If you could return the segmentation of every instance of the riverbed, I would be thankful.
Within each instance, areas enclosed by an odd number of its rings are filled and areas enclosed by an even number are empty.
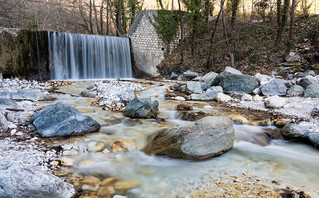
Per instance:
[[[146,89],[137,93],[138,97],[148,97],[159,101],[159,119],[131,119],[124,116],[123,112],[104,110],[100,107],[90,105],[96,99],[80,97],[80,92],[95,83],[91,81],[79,81],[59,88],[59,93],[55,93],[51,96],[58,98],[56,101],[42,102],[41,105],[49,105],[60,101],[68,105],[76,107],[79,111],[92,117],[102,125],[100,132],[67,139],[52,138],[46,143],[51,146],[61,145],[66,150],[78,150],[76,155],[61,157],[72,159],[74,163],[70,166],[62,167],[55,172],[60,174],[64,172],[71,178],[80,178],[84,176],[95,176],[102,180],[106,178],[117,178],[124,181],[138,181],[136,185],[122,193],[129,197],[180,197],[231,196],[232,194],[226,190],[235,192],[242,187],[234,185],[229,186],[225,184],[234,183],[235,178],[247,189],[242,191],[252,191],[246,195],[266,197],[279,195],[279,189],[287,188],[299,191],[304,191],[314,197],[319,197],[318,191],[319,187],[319,152],[311,146],[289,142],[282,139],[270,139],[265,135],[266,131],[278,132],[278,128],[271,126],[234,125],[236,141],[231,151],[218,157],[203,161],[193,161],[179,160],[162,157],[145,155],[142,151],[147,142],[147,138],[157,131],[190,122],[178,119],[177,104],[187,104],[192,106],[195,112],[202,111],[209,115],[230,117],[240,114],[250,119],[261,120],[269,120],[268,114],[245,111],[232,108],[227,108],[216,102],[203,102],[187,101],[165,100],[164,96],[166,88],[173,83],[169,82],[152,82],[144,81],[140,82]],[[137,151],[122,153],[109,153],[110,148],[114,141],[120,139],[130,140],[136,144]],[[92,142],[105,144],[105,149],[97,152],[89,152],[88,148]],[[98,188],[87,189],[83,191],[98,192]],[[274,195],[261,193],[274,191]],[[218,187],[218,183],[223,184],[224,188]],[[79,182],[77,188],[84,187]],[[251,193],[257,190],[258,194]]]

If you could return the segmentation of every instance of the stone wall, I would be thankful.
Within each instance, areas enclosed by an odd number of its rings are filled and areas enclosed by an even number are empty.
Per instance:
[[[16,29],[0,28],[0,72],[4,78],[19,77],[29,79],[49,79],[48,53],[48,41],[47,32],[42,31],[38,32],[23,30]],[[36,38],[38,38],[39,56],[39,62],[38,60],[37,45]],[[39,75],[38,62],[40,65],[40,73]]]
[[[151,23],[150,18],[157,14],[157,10],[142,10],[136,18],[129,31],[128,30],[128,35],[131,40],[133,59],[134,57],[134,63],[137,68],[142,71],[149,75],[153,76],[157,76],[159,74],[156,67],[159,64],[163,61],[167,51],[166,47],[162,41],[157,34],[155,29]],[[180,35],[178,35],[175,40],[175,41],[171,43],[170,48],[170,52],[177,47],[178,43],[179,43]]]

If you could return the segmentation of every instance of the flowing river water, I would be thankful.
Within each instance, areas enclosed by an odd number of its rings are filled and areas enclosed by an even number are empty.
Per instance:
[[[153,82],[153,84],[143,84],[147,88],[137,93],[137,97],[148,97],[159,101],[160,118],[165,118],[165,123],[151,119],[131,119],[124,116],[122,112],[103,111],[101,107],[91,106],[92,99],[78,96],[81,92],[94,83],[93,81],[79,81],[68,86],[60,87],[60,91],[66,94],[56,94],[57,101],[51,102],[43,102],[44,106],[60,101],[68,105],[75,106],[79,111],[92,117],[102,125],[100,132],[64,140],[53,140],[51,144],[62,143],[67,147],[79,149],[79,154],[71,157],[75,160],[74,166],[64,170],[71,174],[93,175],[100,178],[113,177],[123,179],[137,179],[141,184],[136,188],[130,190],[125,194],[130,197],[158,197],[177,196],[186,197],[194,190],[194,186],[200,186],[206,183],[209,179],[244,173],[249,173],[258,177],[264,177],[272,181],[277,181],[297,186],[301,189],[319,190],[319,151],[307,145],[288,142],[281,139],[271,140],[263,133],[267,131],[278,132],[278,128],[271,126],[234,125],[236,141],[232,150],[218,157],[202,161],[193,161],[179,160],[155,156],[148,156],[141,151],[145,145],[148,136],[159,130],[177,125],[182,125],[187,122],[177,118],[176,106],[181,103],[191,105],[195,108],[191,111],[202,111],[210,115],[231,117],[232,115],[241,114],[251,119],[267,119],[266,114],[246,111],[239,112],[234,109],[220,107],[218,103],[212,102],[178,101],[164,100],[165,88],[173,83]],[[87,152],[88,145],[92,142],[102,142],[108,149],[117,139],[127,139],[136,143],[137,151],[122,153],[113,153],[103,152],[93,153]],[[81,165],[81,162],[90,160],[92,162],[86,165]],[[318,192],[310,194],[314,197],[319,197]]]

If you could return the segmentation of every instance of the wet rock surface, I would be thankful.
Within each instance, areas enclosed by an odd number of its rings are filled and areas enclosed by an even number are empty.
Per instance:
[[[80,113],[76,108],[69,106],[63,104],[59,102],[52,106],[48,106],[32,115],[31,119],[37,130],[39,134],[43,137],[65,136],[76,135],[82,135],[86,133],[98,131],[100,128],[100,124],[95,121],[90,117],[86,115]]]
[[[125,109],[125,115],[132,118],[147,118],[145,119],[153,118],[157,118],[158,109],[158,105],[159,105],[158,101],[156,100],[152,102],[150,98],[135,98],[128,103]]]
[[[252,93],[254,89],[258,87],[259,84],[255,78],[248,75],[230,74],[232,73],[225,72],[221,72],[214,80],[214,85],[218,85],[222,87],[226,93]]]
[[[75,194],[75,191],[72,185],[65,182],[59,178],[47,172],[38,169],[33,167],[26,166],[16,162],[10,161],[0,161],[0,185],[2,190],[0,192],[0,197],[15,197],[20,198],[43,197],[69,198]]]
[[[287,89],[287,88],[283,80],[279,79],[274,79],[267,83],[259,87],[263,95],[267,96],[271,95],[275,95],[282,96],[286,95]]]
[[[158,133],[155,136],[145,148],[145,152],[149,154],[162,155],[174,158],[188,159],[199,160],[207,159],[212,157],[220,155],[228,151],[232,148],[234,141],[234,131],[231,120],[229,118],[219,117],[213,117],[209,116],[190,124],[183,126],[178,126]]]

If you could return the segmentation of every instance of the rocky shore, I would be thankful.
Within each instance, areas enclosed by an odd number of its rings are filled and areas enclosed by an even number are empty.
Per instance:
[[[53,82],[42,82],[13,79],[1,80],[0,89],[0,130],[1,158],[0,172],[5,180],[0,185],[9,190],[2,192],[4,197],[16,194],[20,197],[28,197],[36,189],[40,192],[42,197],[73,197],[77,192],[83,197],[114,197],[122,195],[139,195],[133,190],[142,185],[142,180],[134,178],[122,178],[113,165],[124,166],[119,164],[131,160],[136,157],[143,159],[140,154],[135,155],[129,160],[122,158],[122,153],[133,153],[141,150],[147,153],[183,159],[200,160],[206,159],[223,154],[232,149],[234,142],[234,131],[232,122],[228,118],[210,117],[204,113],[198,121],[174,127],[167,125],[164,131],[155,132],[148,141],[145,150],[141,149],[136,140],[122,134],[126,139],[116,139],[110,134],[98,132],[90,136],[89,133],[103,130],[99,124],[89,116],[81,113],[75,108],[55,101],[48,103],[44,102],[55,99],[51,93],[58,86],[69,83]],[[318,147],[318,121],[317,108],[318,98],[295,96],[288,96],[287,94],[294,81],[303,81],[297,78],[287,81],[268,76],[259,79],[258,75],[254,77],[240,74],[232,68],[228,68],[223,74],[210,73],[203,77],[191,73],[191,77],[183,75],[189,81],[173,81],[177,83],[167,88],[165,98],[181,102],[176,108],[182,112],[187,112],[194,107],[181,103],[185,101],[217,101],[230,107],[243,108],[265,111],[284,119],[281,131],[282,135],[289,140],[305,142]],[[187,184],[176,187],[171,196],[210,197],[235,196],[240,194],[244,197],[250,196],[257,197],[279,197],[283,196],[316,197],[319,193],[305,188],[295,187],[287,181],[276,181],[256,176],[252,173],[242,172],[222,173],[215,177],[200,178],[202,182]],[[165,126],[166,120],[158,117],[160,103],[143,98],[135,99],[138,91],[145,89],[138,82],[115,81],[99,81],[78,95],[70,95],[71,99],[81,97],[88,101],[97,108],[102,108],[126,115],[125,119],[121,118],[124,125],[134,127],[142,123],[141,119],[149,119],[151,125]],[[15,182],[17,178],[8,176],[15,174],[13,170],[19,170],[25,178],[19,185],[24,187],[24,192],[20,191],[10,184]],[[273,107],[269,107],[267,100],[272,99],[273,95],[266,94],[275,90],[279,91],[275,99],[284,100],[284,104]],[[250,124],[245,117],[233,116],[234,123]],[[147,168],[138,170],[140,174],[146,176],[150,174]],[[238,86],[232,81],[241,82],[242,76],[249,85],[248,89],[243,82]],[[273,88],[266,89],[269,83],[280,83]],[[130,114],[123,111],[128,104]],[[84,134],[83,138],[69,137]],[[66,182],[50,173],[67,179]],[[214,134],[224,138],[219,139],[212,136]],[[63,139],[53,138],[57,136],[66,137]],[[100,174],[99,170],[105,170],[104,174]],[[286,85],[286,93],[282,96],[284,90]],[[57,96],[65,93],[57,92]],[[220,140],[212,144],[214,139]],[[104,162],[98,162],[102,157]],[[190,116],[184,116],[186,120]],[[140,101],[135,104],[136,99]],[[305,92],[309,93],[306,87]],[[54,139],[43,138],[49,137]]]

